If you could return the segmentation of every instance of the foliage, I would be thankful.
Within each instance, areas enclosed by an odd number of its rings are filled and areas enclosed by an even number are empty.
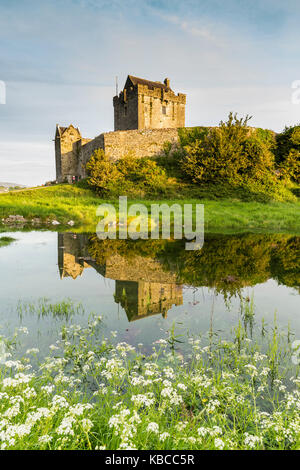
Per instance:
[[[100,194],[112,197],[120,195],[142,196],[148,192],[152,194],[163,193],[167,178],[163,169],[158,166],[154,160],[144,158],[142,159],[135,158],[133,154],[128,154],[116,162],[112,162],[105,154],[103,150],[96,150],[87,165],[88,176],[88,184]]]
[[[122,174],[118,170],[116,165],[112,163],[109,158],[102,149],[97,149],[93,154],[87,164],[86,169],[89,176],[88,180],[88,184],[99,193],[103,194],[113,185],[118,183],[121,178],[122,180]]]
[[[3,236],[1,237],[0,238],[0,248],[6,246],[7,246],[14,242],[15,240],[14,238],[7,236]]]
[[[261,131],[253,130],[248,126],[249,116],[239,119],[231,113],[227,122],[221,122],[219,128],[211,128],[207,134],[201,139],[195,139],[184,147],[186,154],[182,161],[182,168],[186,176],[193,182],[199,184],[203,182],[225,182],[237,187],[243,187],[266,199],[293,200],[293,196],[279,180],[275,172],[275,160],[270,141]]]
[[[131,203],[143,203],[150,211],[152,203],[159,201],[170,205],[177,203],[181,205],[201,203],[205,205],[205,226],[206,232],[255,230],[264,231],[279,231],[300,232],[300,202],[275,202],[261,203],[256,201],[257,196],[249,191],[246,192],[243,188],[234,188],[224,184],[211,184],[191,185],[178,183],[167,190],[165,196],[153,194],[141,197],[131,198]],[[63,231],[69,230],[76,231],[94,232],[97,223],[96,208],[104,202],[117,203],[116,198],[110,199],[102,199],[90,189],[85,189],[76,184],[63,184],[50,187],[39,188],[12,193],[0,194],[0,220],[7,217],[11,214],[20,214],[29,221],[24,227],[25,230],[32,230],[31,219],[38,216],[48,230]],[[58,220],[61,224],[55,227],[50,222],[54,219]],[[75,226],[71,228],[67,223],[71,220],[75,221]],[[0,223],[0,231],[7,231],[7,227]],[[18,227],[9,226],[9,231],[16,231]]]
[[[276,158],[278,163],[281,163],[286,158],[290,151],[290,150],[295,149],[300,151],[300,124],[295,126],[286,127],[282,133],[277,134],[276,139]]]
[[[285,159],[283,160],[279,166],[279,169],[282,175],[286,178],[290,178],[297,183],[300,184],[300,151],[294,148],[289,151],[289,152]]]
[[[166,272],[175,274],[174,267],[176,265],[177,283],[197,287],[204,286],[209,287],[229,298],[236,295],[242,295],[242,291],[245,287],[263,283],[270,279],[275,279],[278,283],[295,288],[300,292],[300,268],[298,260],[300,259],[300,237],[282,234],[248,234],[232,235],[208,234],[205,238],[205,243],[201,250],[186,252],[185,247],[185,241],[147,240],[101,240],[95,235],[89,236],[88,247],[88,252],[98,265],[104,265],[116,253],[133,264],[135,259],[145,258],[145,266],[149,258],[159,262],[162,267]]]
[[[286,127],[284,131],[277,135],[277,139],[276,158],[281,175],[285,177],[290,177],[294,181],[299,184],[300,182],[300,125],[295,125],[297,126]]]
[[[179,128],[178,132],[179,134],[180,144],[183,149],[186,145],[190,145],[196,141],[200,140],[201,141],[209,134],[211,127],[197,126],[193,127]]]
[[[300,444],[299,391],[299,378],[295,378],[295,368],[291,360],[292,350],[287,339],[279,333],[276,324],[271,335],[266,330],[259,342],[250,340],[240,321],[227,340],[216,337],[213,343],[205,338],[189,337],[186,342],[188,358],[177,352],[176,334],[172,330],[170,351],[168,347],[169,338],[163,338],[155,343],[151,354],[124,342],[115,344],[101,337],[101,317],[90,317],[87,327],[72,324],[62,329],[60,340],[50,347],[50,352],[36,368],[36,362],[39,351],[35,348],[28,350],[23,357],[4,358],[0,371],[1,416],[0,427],[1,449],[26,450],[37,449],[120,450],[149,449],[154,450],[225,449],[298,449]],[[287,389],[288,376],[292,373],[293,377]],[[22,327],[18,335],[26,332]],[[249,308],[245,314],[251,315]]]

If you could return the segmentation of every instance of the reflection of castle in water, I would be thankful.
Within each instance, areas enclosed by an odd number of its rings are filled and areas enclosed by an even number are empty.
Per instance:
[[[274,280],[280,285],[291,287],[300,293],[300,237],[286,234],[267,234],[215,235],[207,236],[203,250],[186,252],[183,241],[143,240],[132,242],[128,240],[100,240],[94,235],[78,235],[67,233],[58,236],[59,258],[60,277],[70,276],[74,279],[81,275],[85,268],[92,267],[104,277],[115,280],[115,301],[124,308],[130,321],[150,315],[161,313],[164,317],[173,305],[182,305],[182,285],[213,288],[215,293],[220,294],[229,300],[234,296],[242,297],[244,288]]]
[[[129,322],[152,315],[161,313],[165,318],[169,309],[174,305],[182,305],[183,301],[182,290],[182,286],[178,284],[176,274],[164,271],[159,261],[153,259],[140,256],[136,256],[128,258],[119,254],[113,254],[104,259],[102,264],[97,263],[88,253],[88,237],[84,235],[78,235],[70,233],[58,234],[58,261],[60,278],[71,277],[75,279],[83,274],[84,269],[92,267],[104,277],[115,280],[115,301],[121,305],[126,312]]]

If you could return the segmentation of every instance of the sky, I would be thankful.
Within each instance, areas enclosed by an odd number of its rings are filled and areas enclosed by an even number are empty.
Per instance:
[[[92,138],[101,133],[113,130],[113,112],[112,99],[115,93],[115,76],[122,89],[128,74],[160,82],[169,76],[173,91],[187,93],[186,126],[216,125],[232,111],[253,116],[251,125],[280,131],[287,125],[300,123],[300,104],[293,103],[292,83],[300,79],[299,45],[300,41],[300,4],[298,0],[164,0],[0,0],[0,181],[29,185],[36,185],[55,179],[54,148],[53,141],[56,123],[64,126],[71,123],[79,127],[83,136]]]

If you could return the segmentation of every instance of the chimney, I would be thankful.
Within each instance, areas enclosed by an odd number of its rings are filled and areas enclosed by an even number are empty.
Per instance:
[[[166,86],[166,87],[170,88],[170,79],[169,78],[165,78],[164,83]]]

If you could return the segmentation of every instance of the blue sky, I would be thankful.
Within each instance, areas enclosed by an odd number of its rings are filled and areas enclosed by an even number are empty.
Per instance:
[[[72,123],[79,126],[84,136],[91,137],[113,129],[113,114],[112,99],[115,89],[115,76],[119,77],[120,88],[129,74],[162,81],[166,77],[170,77],[173,90],[187,93],[186,125],[215,125],[231,111],[253,115],[252,124],[280,131],[286,125],[294,124],[300,121],[300,106],[291,104],[292,82],[300,79],[299,47],[300,37],[300,2],[296,0],[226,0],[108,0],[0,0],[0,79],[6,83],[6,104],[0,104],[0,180],[28,184],[41,184],[55,176],[53,142],[55,123],[66,125]]]

